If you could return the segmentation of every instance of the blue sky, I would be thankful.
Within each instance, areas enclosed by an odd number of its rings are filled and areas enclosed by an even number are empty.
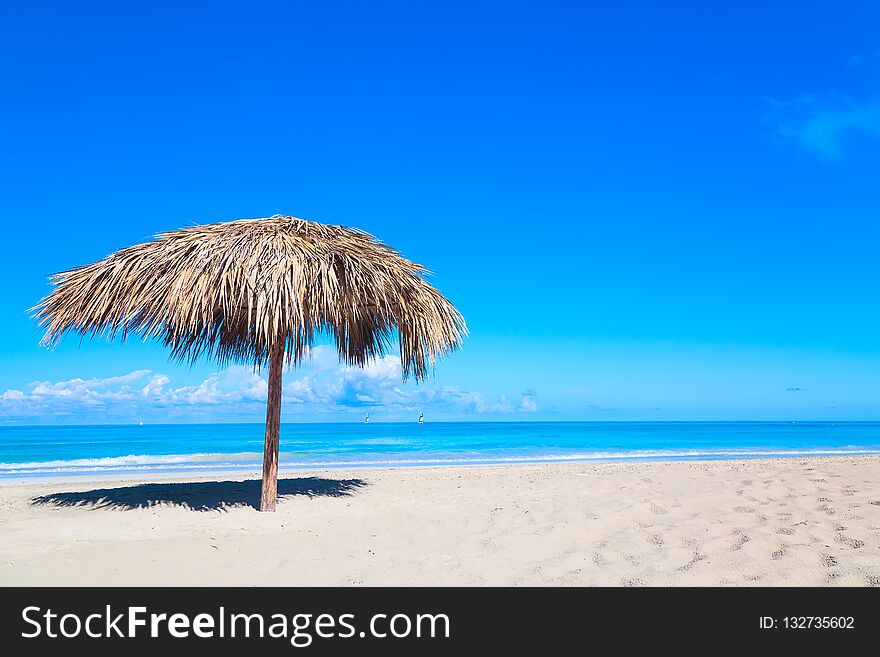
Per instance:
[[[432,280],[462,311],[473,335],[427,384],[400,386],[392,357],[357,373],[338,367],[329,350],[318,348],[313,364],[286,375],[285,419],[358,419],[368,409],[376,419],[410,419],[421,409],[432,419],[696,419],[880,419],[880,274],[877,177],[880,163],[880,6],[871,2],[744,2],[721,8],[700,3],[207,3],[34,3],[5,3],[0,10],[3,97],[0,109],[0,201],[5,249],[0,264],[5,285],[0,326],[0,423],[262,420],[262,379],[246,368],[174,365],[157,344],[66,341],[52,352],[38,348],[39,332],[26,311],[48,290],[46,276],[182,225],[281,213],[364,228],[436,272]]]

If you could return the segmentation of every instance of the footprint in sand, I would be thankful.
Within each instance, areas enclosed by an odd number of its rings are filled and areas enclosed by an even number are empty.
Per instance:
[[[687,571],[697,563],[707,558],[705,554],[695,553],[691,560],[678,568],[678,571],[681,572]]]
[[[835,556],[823,554],[820,558],[821,564],[826,567],[834,567],[838,565],[839,561]]]
[[[626,587],[641,587],[646,585],[645,579],[637,578],[631,578],[627,579],[621,580],[621,586]]]
[[[660,534],[654,534],[648,538],[648,542],[658,546],[663,546],[665,542],[663,538]]]
[[[785,556],[787,547],[784,543],[776,550],[771,553],[771,557],[773,560],[777,560]]]
[[[733,508],[733,510],[739,513],[754,513],[755,509],[751,507],[745,506],[738,506]]]
[[[796,530],[791,527],[779,527],[775,529],[775,533],[783,535],[790,535],[794,534]]]
[[[741,534],[737,539],[735,543],[730,547],[730,551],[736,551],[740,550],[743,546],[751,540],[749,536],[745,534]]]
[[[875,587],[880,587],[880,576],[874,575],[867,575],[866,578],[866,582],[868,586]]]
[[[649,507],[652,512],[659,515],[662,514],[667,514],[668,510],[652,502],[651,502]]]
[[[835,537],[835,541],[851,549],[857,549],[861,548],[865,545],[864,541],[847,536],[841,533],[837,533]]]

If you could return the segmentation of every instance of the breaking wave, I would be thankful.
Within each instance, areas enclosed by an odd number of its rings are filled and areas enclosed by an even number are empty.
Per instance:
[[[628,450],[575,451],[560,453],[477,453],[435,454],[415,453],[390,455],[384,454],[351,458],[333,458],[326,454],[319,457],[304,458],[302,454],[281,454],[280,465],[282,469],[304,468],[436,466],[445,465],[482,465],[489,464],[649,460],[653,461],[828,456],[863,455],[880,453],[880,448],[852,447],[828,448],[728,449]],[[19,477],[45,475],[135,473],[186,471],[241,471],[257,470],[261,467],[262,455],[257,452],[207,453],[152,455],[143,454],[112,457],[8,463],[0,463],[0,477]]]

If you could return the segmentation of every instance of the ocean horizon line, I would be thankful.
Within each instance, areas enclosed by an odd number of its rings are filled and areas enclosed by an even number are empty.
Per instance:
[[[433,425],[529,425],[562,424],[595,425],[640,424],[662,425],[675,424],[710,425],[714,424],[809,425],[880,424],[880,419],[863,420],[859,419],[834,420],[820,419],[792,420],[753,419],[743,420],[696,420],[692,419],[660,420],[639,419],[635,420],[609,420],[594,419],[590,420],[430,420],[423,423]],[[264,426],[265,422],[261,421],[235,422],[146,422],[134,421],[130,422],[90,423],[22,424],[3,424],[0,419],[0,429],[32,429],[83,428],[108,428],[117,427],[128,428],[146,426],[157,428],[166,427],[195,426]],[[344,420],[322,421],[308,420],[310,421],[282,421],[280,426],[364,425],[364,420]],[[401,425],[406,426],[420,424],[417,420],[380,420],[370,417],[369,425]]]

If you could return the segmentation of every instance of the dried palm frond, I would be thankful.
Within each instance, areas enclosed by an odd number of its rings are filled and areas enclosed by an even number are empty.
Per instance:
[[[123,338],[132,333],[161,340],[176,358],[191,362],[204,354],[223,363],[242,362],[266,366],[272,346],[283,338],[287,362],[299,363],[318,334],[332,335],[342,362],[360,366],[387,350],[396,331],[404,377],[424,378],[436,359],[459,346],[467,331],[462,315],[422,277],[428,272],[363,231],[311,222],[286,215],[195,226],[161,234],[153,241],[123,249],[102,260],[52,276],[55,289],[33,309],[45,333],[44,343],[53,344],[66,332]]]

